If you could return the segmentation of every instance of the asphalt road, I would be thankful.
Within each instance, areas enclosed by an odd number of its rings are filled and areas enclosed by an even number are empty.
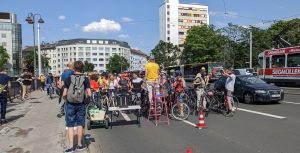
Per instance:
[[[187,122],[171,120],[170,125],[162,123],[156,127],[153,122],[149,121],[143,116],[141,120],[143,126],[139,127],[132,123],[137,118],[133,115],[125,115],[127,120],[133,120],[130,122],[125,122],[124,117],[114,118],[121,121],[119,125],[115,126],[111,129],[97,128],[88,132],[91,136],[92,141],[90,146],[97,146],[95,150],[90,149],[91,152],[114,153],[185,153],[188,148],[192,148],[193,153],[271,153],[300,153],[300,95],[296,94],[286,94],[284,101],[277,103],[266,104],[260,103],[251,105],[240,103],[238,111],[234,117],[227,118],[220,114],[210,114],[205,120],[207,129],[199,130],[193,126],[198,123],[198,116],[191,115]]]

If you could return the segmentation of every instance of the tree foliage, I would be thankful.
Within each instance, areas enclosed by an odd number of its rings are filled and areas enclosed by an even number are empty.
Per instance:
[[[9,59],[10,58],[8,53],[7,52],[7,51],[4,47],[0,46],[0,58],[1,56],[0,61],[0,68],[3,68],[5,65],[5,63],[6,65]]]
[[[111,72],[118,73],[128,70],[128,69],[130,65],[128,61],[125,57],[117,55],[116,53],[115,55],[111,56],[109,60],[109,62],[106,66],[107,71]]]
[[[155,46],[155,48],[151,50],[151,54],[154,56],[156,63],[164,67],[166,67],[178,64],[178,63],[180,59],[180,50],[178,46],[172,44],[172,43],[162,41],[158,41],[160,42]]]
[[[84,72],[90,72],[94,71],[94,64],[92,63],[87,62],[89,61],[85,61],[84,64]]]
[[[220,31],[215,29],[215,27],[211,26],[204,25],[202,26],[197,26],[193,27],[188,31],[188,35],[183,46],[184,46],[183,55],[183,59],[184,63],[188,64],[193,63],[200,62],[219,61],[220,59],[221,53],[223,49],[225,37],[221,35]]]
[[[26,68],[30,71],[28,72],[34,73],[34,53],[35,52],[31,51],[24,57],[24,62],[26,66]],[[47,69],[47,68],[51,69],[50,64],[49,66],[49,62],[50,58],[46,57],[46,55],[41,55],[41,63],[42,69]],[[38,70],[38,54],[36,54],[36,67]]]

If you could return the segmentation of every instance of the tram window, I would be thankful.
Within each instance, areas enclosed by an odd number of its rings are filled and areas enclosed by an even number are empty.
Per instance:
[[[300,67],[300,54],[290,54],[289,56],[288,54],[287,61],[287,67]]]
[[[281,68],[285,67],[285,55],[275,55],[277,56],[272,56],[272,68]]]
[[[270,57],[266,57],[266,68],[270,68]]]
[[[263,66],[263,57],[259,57],[259,64],[262,69]]]

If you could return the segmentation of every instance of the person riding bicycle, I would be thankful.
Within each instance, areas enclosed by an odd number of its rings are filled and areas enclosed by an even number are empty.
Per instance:
[[[94,102],[98,102],[100,98],[100,87],[97,81],[98,79],[98,75],[97,73],[93,73],[90,78],[90,84],[93,97]]]
[[[131,92],[135,95],[137,95],[140,99],[141,97],[142,90],[143,86],[142,88],[143,84],[143,79],[142,79],[139,77],[138,76],[136,73],[133,73],[133,79],[131,80],[131,84],[130,86],[132,87]],[[134,98],[133,96],[132,98]]]
[[[201,70],[196,76],[193,83],[195,89],[197,100],[197,106],[200,106],[201,102],[201,97],[203,97],[204,87],[208,85],[209,79],[208,75],[207,75],[205,67],[202,67]],[[202,98],[203,102],[202,106],[203,106],[204,111],[206,111],[207,102],[205,98]]]
[[[184,78],[182,76],[181,72],[176,72],[176,76],[175,81],[172,85],[173,86],[175,90],[175,94],[177,99],[180,104],[180,108],[184,107],[183,106],[182,103],[184,102],[183,100],[185,93],[184,94],[185,86],[186,86]],[[183,115],[183,111],[184,110],[180,109],[180,115],[183,116],[184,114]]]
[[[52,74],[53,73],[49,73],[49,74],[46,79],[47,94],[48,96],[50,93],[50,87],[50,85],[51,87],[54,82],[54,78]],[[51,91],[51,92],[55,92],[53,91]],[[53,90],[53,88],[51,89]]]

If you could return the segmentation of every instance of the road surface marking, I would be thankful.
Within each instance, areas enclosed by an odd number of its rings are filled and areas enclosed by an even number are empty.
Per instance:
[[[193,123],[186,120],[182,120],[182,122],[186,123],[192,126],[196,127],[196,124]]]
[[[242,111],[256,114],[266,116],[275,118],[280,119],[286,119],[286,117],[275,115],[265,113],[256,111],[248,110],[249,109],[238,108],[238,110]]]
[[[121,113],[121,114],[126,121],[131,121],[131,120],[127,114],[123,113]]]
[[[300,103],[291,102],[285,101],[281,101],[284,103],[291,104],[300,105]]]

